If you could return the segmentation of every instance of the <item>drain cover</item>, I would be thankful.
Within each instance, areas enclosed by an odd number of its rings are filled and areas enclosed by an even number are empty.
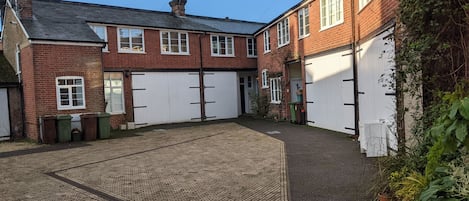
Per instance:
[[[279,131],[267,131],[269,132],[265,132],[270,135],[274,135],[281,134],[281,132]]]

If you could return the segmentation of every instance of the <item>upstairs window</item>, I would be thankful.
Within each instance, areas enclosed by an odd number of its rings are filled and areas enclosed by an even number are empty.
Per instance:
[[[211,38],[212,56],[234,56],[234,41],[233,37],[224,36],[212,35]]]
[[[262,72],[262,88],[269,88],[268,77],[268,70],[266,69],[265,68]]]
[[[359,10],[360,10],[366,6],[371,0],[359,0]]]
[[[248,55],[246,56],[251,57],[257,57],[257,47],[256,49],[257,44],[256,43],[256,39],[254,38],[247,38],[247,49]]]
[[[271,103],[276,104],[280,104],[281,102],[281,96],[282,98],[281,89],[281,78],[279,77],[275,78],[271,78],[270,81],[271,88],[270,89],[271,99]]]
[[[188,35],[187,33],[177,32],[162,31],[161,34],[161,52],[164,54],[189,54],[189,42]]]
[[[144,31],[141,29],[120,28],[119,29],[118,27],[119,41],[119,50],[120,52],[139,53],[143,53],[144,51]]]
[[[270,33],[268,30],[264,32],[264,52],[266,53],[271,51],[270,35]]]
[[[310,29],[309,20],[309,8],[307,7],[305,8],[303,8],[298,11],[299,32],[299,38],[303,38],[309,35],[310,33],[309,27]]]
[[[84,81],[83,77],[73,76],[67,77],[57,77],[56,80],[57,102],[58,110],[85,109],[85,98]]]
[[[320,4],[321,24],[321,29],[326,29],[336,25],[342,23],[344,19],[343,16],[343,0],[320,0]]]
[[[278,47],[281,47],[287,45],[290,41],[290,35],[289,20],[290,19],[286,18],[285,19],[281,21],[277,24],[278,38]]]
[[[93,29],[92,30],[97,34],[97,36],[105,42],[106,42],[106,46],[102,49],[105,53],[106,52],[108,51],[108,44],[107,46],[108,39],[107,34],[107,30],[106,26],[92,25],[89,26]]]
[[[124,98],[123,77],[123,73],[115,72],[104,72],[104,87],[105,95],[106,107],[106,111],[107,113],[116,114],[120,114],[125,113],[124,104]]]

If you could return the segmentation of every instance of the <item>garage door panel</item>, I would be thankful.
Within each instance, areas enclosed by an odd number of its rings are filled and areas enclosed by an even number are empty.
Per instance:
[[[382,85],[390,83],[388,83],[391,79],[390,74],[392,74],[395,64],[393,59],[394,57],[394,41],[386,39],[386,36],[393,33],[393,29],[389,29],[378,36],[360,45],[361,50],[359,54],[358,65],[358,83],[359,91],[364,93],[360,95],[360,120],[362,123],[377,122],[382,119],[387,120],[390,122],[394,121],[393,117],[396,112],[395,103],[395,96],[385,94],[393,94],[394,90]]]
[[[237,77],[237,72],[208,72],[204,78],[204,83],[208,88],[205,89],[206,111],[206,116],[211,120],[215,119],[219,119],[236,118],[238,115]]]
[[[195,118],[200,118],[200,104],[192,104],[200,102],[199,89],[197,88],[199,84],[198,80],[198,76],[187,72],[147,72],[149,73],[138,74],[133,76],[133,81],[134,111],[135,121],[137,125],[146,125],[170,123],[183,122],[191,121]]]
[[[10,124],[9,115],[8,98],[8,94],[7,89],[1,88],[0,89],[0,137],[5,137],[10,136]]]
[[[317,57],[311,57],[306,59],[307,66],[306,67],[307,79],[311,80],[306,89],[308,104],[307,113],[309,125],[346,133],[353,134],[353,130],[344,129],[347,128],[354,129],[354,109],[353,105],[354,101],[353,81],[346,81],[354,78],[353,74],[350,50],[347,50]]]

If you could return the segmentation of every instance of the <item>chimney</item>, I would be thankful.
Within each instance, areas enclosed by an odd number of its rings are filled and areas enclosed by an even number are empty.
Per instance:
[[[168,4],[171,6],[172,10],[172,14],[176,16],[185,16],[185,5],[187,2],[187,0],[173,0]]]
[[[32,0],[14,0],[13,6],[17,7],[16,8],[16,11],[20,18],[23,19],[32,19],[33,12],[32,9]]]

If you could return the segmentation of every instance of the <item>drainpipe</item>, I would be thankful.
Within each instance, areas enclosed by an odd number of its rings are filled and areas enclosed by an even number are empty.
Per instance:
[[[357,44],[356,37],[356,26],[355,5],[354,0],[351,1],[351,7],[352,13],[351,11],[352,31],[352,63],[353,67],[354,93],[354,103],[355,111],[354,109],[355,121],[355,134],[357,138],[360,134],[359,127],[359,103],[358,82],[358,68],[356,56],[356,42]]]
[[[205,98],[205,94],[204,75],[203,54],[202,41],[202,36],[205,36],[206,34],[205,32],[198,35],[199,41],[199,48],[200,62],[199,75],[199,79],[200,99],[200,103],[201,117],[201,121],[205,121],[207,119],[205,111],[205,104],[206,106]]]

